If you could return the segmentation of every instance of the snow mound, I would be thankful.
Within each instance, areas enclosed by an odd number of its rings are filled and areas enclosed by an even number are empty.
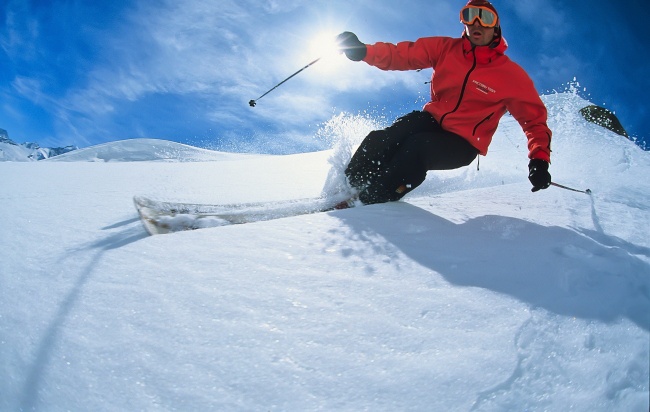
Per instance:
[[[166,140],[139,138],[105,143],[81,149],[45,160],[52,162],[129,162],[148,161],[171,162],[204,162],[240,159],[251,155],[238,154],[214,151],[195,147]]]

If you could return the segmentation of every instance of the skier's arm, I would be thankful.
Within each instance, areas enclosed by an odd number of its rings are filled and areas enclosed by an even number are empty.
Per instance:
[[[337,37],[337,41],[342,52],[344,52],[349,59],[355,61],[364,61],[369,64],[384,70],[410,70],[434,67],[438,59],[444,38],[438,38],[434,37],[418,39],[416,42],[401,42],[397,44],[379,42],[373,45],[367,45],[361,42],[355,34],[350,32],[344,32]]]
[[[414,70],[435,67],[437,61],[440,54],[440,50],[445,38],[435,37],[417,39],[415,42],[406,41],[395,44],[389,43],[379,42],[372,45],[366,45],[367,51],[366,55],[363,61],[382,70]]]
[[[522,70],[521,73],[517,95],[509,99],[506,106],[508,110],[518,122],[521,126],[528,140],[529,159],[540,159],[550,163],[551,143],[552,132],[547,125],[547,110],[540,98],[531,79]]]

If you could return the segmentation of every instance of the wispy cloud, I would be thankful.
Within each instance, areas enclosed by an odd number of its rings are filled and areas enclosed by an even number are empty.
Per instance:
[[[128,13],[123,21],[103,37],[103,50],[96,66],[90,70],[85,80],[69,90],[64,98],[65,106],[85,117],[103,116],[119,110],[119,101],[136,101],[150,94],[190,94],[222,103],[217,108],[207,103],[205,117],[212,119],[256,119],[277,121],[293,126],[322,119],[323,109],[332,106],[332,98],[341,91],[383,87],[397,79],[395,74],[380,74],[345,61],[340,64],[343,73],[323,73],[317,67],[264,101],[264,109],[252,112],[245,104],[311,59],[305,52],[309,39],[305,32],[315,36],[314,30],[332,29],[330,18],[322,18],[323,27],[308,29],[302,27],[312,21],[290,13],[306,2],[259,2],[186,0],[153,5],[146,3]]]
[[[5,6],[4,15],[5,13],[4,29],[0,35],[0,46],[7,55],[13,59],[28,60],[35,58],[36,54],[35,39],[37,39],[39,34],[39,24],[37,19],[31,17],[27,17],[29,9],[25,2],[15,0],[10,2]]]
[[[415,39],[418,34],[400,34],[418,25],[427,26],[427,20],[413,21],[413,13],[392,4],[365,0],[354,2],[335,0],[321,4],[303,0],[286,1],[232,0],[181,0],[183,1],[141,2],[121,8],[114,19],[100,29],[94,28],[87,41],[95,53],[91,62],[83,62],[87,70],[75,73],[58,92],[44,85],[40,74],[20,76],[14,81],[16,90],[34,103],[40,104],[55,115],[60,133],[82,144],[98,138],[113,126],[113,132],[102,138],[137,137],[138,130],[155,129],[151,110],[140,104],[153,96],[177,96],[180,102],[187,97],[200,100],[197,125],[216,121],[215,128],[223,131],[230,126],[235,126],[244,134],[258,134],[264,131],[286,134],[306,130],[315,123],[325,121],[335,106],[345,111],[347,105],[343,97],[355,92],[371,99],[381,90],[392,88],[406,94],[427,88],[404,74],[377,71],[361,63],[352,63],[341,57],[335,70],[325,70],[326,62],[319,64],[265,98],[262,105],[254,109],[247,107],[248,100],[255,98],[315,57],[309,43],[322,32],[334,34],[344,30],[357,30],[366,42]],[[3,47],[19,47],[18,35],[25,36],[32,33],[28,43],[46,45],[47,40],[36,31],[20,27],[12,39],[11,30],[5,31]],[[433,19],[434,11],[449,13],[452,8],[443,2],[435,7],[428,6]],[[179,130],[179,134],[199,134],[198,128]],[[83,10],[67,10],[68,15],[83,14]],[[39,14],[22,6],[26,14]],[[69,65],[74,68],[78,62],[70,60]],[[38,20],[34,19],[32,25],[37,28]],[[93,20],[84,23],[92,26]]]
[[[548,0],[520,0],[507,5],[509,8],[513,9],[515,13],[514,17],[518,19],[529,28],[529,33],[537,32],[540,36],[540,41],[535,42],[536,46],[540,47],[546,44],[551,44],[564,37],[571,32],[571,26],[567,20],[561,3],[550,5]]]

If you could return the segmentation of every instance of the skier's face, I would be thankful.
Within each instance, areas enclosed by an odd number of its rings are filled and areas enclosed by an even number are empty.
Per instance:
[[[494,38],[495,34],[495,29],[486,27],[480,25],[477,18],[471,25],[465,25],[466,36],[470,39],[471,43],[477,46],[485,46],[491,43]]]

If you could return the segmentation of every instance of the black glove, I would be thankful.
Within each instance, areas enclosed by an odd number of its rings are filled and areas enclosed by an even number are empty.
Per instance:
[[[360,61],[364,59],[367,52],[366,45],[359,41],[358,37],[354,33],[350,32],[343,32],[337,36],[336,40],[339,47],[340,51],[344,52],[347,58],[353,61]]]
[[[529,163],[529,179],[533,187],[530,191],[535,192],[539,190],[548,188],[551,184],[551,176],[548,171],[549,163],[543,160],[539,159],[531,159]]]

